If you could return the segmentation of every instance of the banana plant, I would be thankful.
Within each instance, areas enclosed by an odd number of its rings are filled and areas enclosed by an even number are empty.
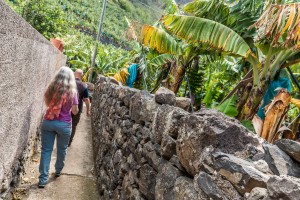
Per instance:
[[[270,81],[274,79],[275,75],[279,72],[281,68],[288,66],[288,63],[293,63],[299,62],[300,54],[299,46],[300,38],[299,24],[300,20],[300,5],[298,2],[293,4],[282,4],[284,5],[273,4],[269,5],[259,19],[253,26],[257,29],[256,45],[262,53],[262,59],[263,67],[259,75],[260,88],[257,90],[252,89],[240,115],[239,119],[248,119],[253,117],[257,110]]]
[[[143,44],[157,50],[160,53],[177,54],[179,63],[174,73],[174,82],[171,88],[175,93],[177,93],[186,71],[192,64],[194,58],[198,55],[208,51],[215,53],[217,51],[231,55],[244,57],[254,64],[256,70],[254,70],[257,74],[259,65],[255,56],[252,52],[248,44],[244,40],[244,39],[231,29],[217,22],[211,20],[193,16],[175,15],[170,14],[163,17],[161,21],[167,31],[161,28],[144,26],[142,32],[143,40]],[[183,41],[177,42],[172,35],[168,34],[167,32],[168,31]],[[257,85],[259,80],[255,80]]]
[[[300,18],[299,14],[300,6],[299,2],[294,4],[285,4],[281,5],[275,4],[270,4],[265,10],[257,21],[252,27],[256,29],[257,36],[255,40],[255,45],[260,53],[260,58],[259,60],[247,42],[237,33],[232,29],[215,21],[194,16],[176,15],[167,15],[162,18],[161,21],[166,31],[155,34],[150,34],[151,41],[162,37],[162,33],[167,33],[170,37],[174,36],[180,39],[189,45],[203,48],[207,51],[213,50],[230,55],[242,57],[250,63],[253,71],[253,78],[252,87],[250,91],[244,99],[243,105],[239,115],[239,119],[251,119],[256,112],[258,108],[269,83],[283,66],[299,62],[299,47],[300,35],[299,26]],[[143,42],[151,48],[159,48],[155,42]],[[176,73],[180,77],[186,71],[180,70]],[[182,47],[180,48],[179,55],[183,55]],[[181,80],[175,76],[175,83],[181,83],[176,80]],[[183,65],[181,69],[186,69],[189,65]],[[169,39],[165,41],[177,41],[164,37]],[[199,54],[198,50],[195,54]],[[166,53],[173,53],[171,52],[163,52]]]

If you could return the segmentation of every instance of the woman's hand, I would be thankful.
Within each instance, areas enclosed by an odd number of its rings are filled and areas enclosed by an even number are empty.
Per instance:
[[[73,115],[77,115],[79,111],[78,106],[79,105],[72,105],[72,113]]]

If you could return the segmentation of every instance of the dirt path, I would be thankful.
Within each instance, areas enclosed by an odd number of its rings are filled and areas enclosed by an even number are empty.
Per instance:
[[[14,199],[31,200],[98,200],[99,198],[95,183],[95,179],[92,173],[93,168],[92,147],[91,129],[90,122],[90,118],[86,117],[86,113],[82,113],[81,118],[72,145],[68,149],[65,166],[60,177],[56,178],[54,176],[54,166],[56,158],[56,147],[54,147],[50,167],[50,178],[45,188],[41,189],[37,187],[39,172],[38,174],[39,160],[39,154],[34,158],[32,164],[26,169],[27,173],[23,179],[22,182],[14,194]]]

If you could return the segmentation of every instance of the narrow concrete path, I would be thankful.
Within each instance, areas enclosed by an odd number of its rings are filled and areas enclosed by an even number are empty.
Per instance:
[[[50,178],[45,188],[41,189],[37,187],[39,173],[38,172],[40,154],[36,155],[31,165],[26,168],[27,172],[20,185],[14,194],[14,199],[31,200],[98,200],[99,198],[95,183],[95,179],[92,173],[93,169],[92,141],[91,132],[90,118],[87,117],[85,112],[81,114],[81,118],[72,144],[68,149],[65,166],[60,177],[56,178],[54,176],[54,166],[56,158],[56,146],[53,150],[50,171]]]

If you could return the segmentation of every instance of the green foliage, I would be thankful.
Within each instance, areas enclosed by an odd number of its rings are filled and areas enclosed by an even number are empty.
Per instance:
[[[123,0],[108,1],[104,19],[103,31],[101,41],[106,44],[114,44],[112,45],[99,45],[97,54],[95,67],[91,70],[91,60],[95,44],[95,37],[97,33],[103,0],[36,0],[6,0],[13,9],[27,20],[31,25],[43,34],[46,38],[59,37],[63,39],[65,44],[64,53],[68,56],[67,65],[74,69],[81,68],[86,73],[91,71],[96,79],[96,74],[112,75],[117,72],[123,67],[130,64],[137,52],[133,51],[133,53],[128,51],[129,48],[134,48],[134,45],[125,38],[128,25],[125,20],[125,16],[130,20],[134,20],[141,24],[146,23],[151,24],[161,17],[156,13],[162,12],[160,0],[149,3],[148,0],[142,1],[144,2]],[[157,12],[154,12],[150,8],[154,9]]]
[[[157,67],[163,66],[163,65],[171,62],[176,60],[176,56],[169,54],[162,54],[154,58],[150,61],[150,64]]]
[[[54,38],[65,33],[68,29],[69,24],[67,23],[66,19],[66,15],[56,1],[46,0],[29,0],[31,1],[26,1],[22,9],[21,16],[28,22],[36,29],[48,39],[50,38]]]
[[[247,43],[245,42],[243,38],[231,29],[215,21],[210,20],[202,18],[192,16],[174,15],[167,15],[163,17],[162,21],[165,27],[174,34],[178,37],[182,39],[191,44],[200,44],[207,45],[206,47],[207,49],[218,50],[234,55],[238,55],[243,57],[247,57],[251,50]]]
[[[249,130],[255,133],[255,130],[253,125],[251,121],[252,120],[244,120],[241,122],[243,125],[244,126]]]
[[[216,21],[225,25],[231,28],[238,33],[244,38],[253,37],[255,33],[255,29],[249,29],[248,27],[256,22],[257,19],[259,18],[263,8],[264,2],[255,0],[241,0],[243,1],[229,0],[222,1],[216,0],[212,0],[208,1],[204,0],[196,0],[192,2],[185,5],[184,10],[186,13],[196,15],[194,16],[210,19]]]
[[[65,41],[65,51],[64,51],[68,58],[67,62],[72,69],[78,68],[82,69],[86,73],[90,68],[92,56],[94,48],[94,39],[79,32],[66,36],[62,39]],[[92,70],[96,73],[106,75],[117,73],[116,72],[120,69],[129,61],[131,57],[130,58],[129,52],[120,48],[117,48],[111,45],[98,45],[98,53],[96,57],[95,64],[95,68]]]
[[[132,12],[134,9],[134,7],[130,1],[126,0],[119,0],[118,2],[121,8],[128,12]]]
[[[231,117],[234,117],[238,115],[238,112],[236,108],[236,103],[238,99],[237,96],[233,95],[232,97],[228,99],[218,106],[217,105],[216,109],[225,114]]]
[[[107,1],[107,6],[104,17],[103,28],[103,38],[102,40],[106,43],[112,43],[118,46],[127,47],[133,45],[126,39],[126,31],[128,30],[128,26],[125,19],[125,15],[130,21],[135,21],[141,24],[151,24],[158,20],[160,15],[156,13],[162,13],[162,9],[160,7],[160,1],[149,3],[156,12],[154,12],[142,3],[140,1],[118,0],[112,1]],[[84,33],[96,37],[98,28],[100,16],[102,9],[103,0],[58,0],[61,6],[64,10],[67,15],[68,21],[73,24],[76,29]]]
[[[162,54],[179,54],[178,45],[176,41],[172,36],[162,29],[153,26],[145,25],[144,25],[142,30],[142,34],[143,42],[142,40],[143,45],[148,46],[153,49]]]
[[[194,96],[195,100],[194,99],[194,104],[195,106],[199,106],[201,105],[201,101],[203,98],[203,93],[205,89],[205,79],[206,71],[205,65],[201,63],[202,59],[199,64],[196,65],[188,71],[187,75],[189,79],[190,86],[191,92]],[[211,97],[206,97],[209,98]]]

